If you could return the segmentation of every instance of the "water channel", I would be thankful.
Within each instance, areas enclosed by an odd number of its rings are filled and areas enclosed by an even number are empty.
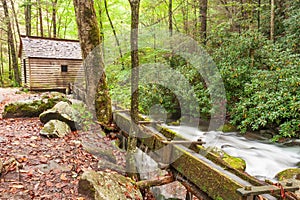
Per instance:
[[[183,126],[166,126],[170,129],[180,134],[186,138],[190,140],[195,141],[200,138],[207,143],[203,146],[207,147],[214,146],[221,149],[231,156],[239,157],[245,160],[246,164],[246,172],[251,175],[263,180],[265,179],[274,180],[276,174],[286,169],[299,167],[300,161],[300,148],[299,144],[297,145],[290,146],[282,144],[275,144],[266,139],[262,140],[248,138],[236,132],[225,133],[213,131],[207,132],[202,131],[195,127]]]

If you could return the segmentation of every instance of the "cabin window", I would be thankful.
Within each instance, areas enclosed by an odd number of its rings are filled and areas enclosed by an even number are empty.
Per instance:
[[[61,65],[61,72],[68,72],[68,65]]]

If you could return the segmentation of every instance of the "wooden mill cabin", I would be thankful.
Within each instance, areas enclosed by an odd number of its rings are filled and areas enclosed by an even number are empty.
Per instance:
[[[21,40],[19,56],[21,60],[21,65],[22,85],[31,90],[59,90],[68,88],[76,79],[83,76],[82,70],[82,56],[79,41],[71,40],[48,38],[21,36]]]

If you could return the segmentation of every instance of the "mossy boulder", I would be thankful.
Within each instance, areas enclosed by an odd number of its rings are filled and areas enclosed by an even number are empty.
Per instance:
[[[37,117],[43,112],[48,109],[52,108],[55,104],[61,101],[68,101],[64,94],[57,93],[44,93],[40,98],[23,100],[24,101],[19,101],[5,105],[4,111],[2,115],[4,119],[5,118],[11,118],[30,117]]]
[[[77,102],[72,104],[68,102],[62,101],[57,103],[54,107],[45,111],[39,115],[40,121],[45,124],[46,123],[51,120],[59,120],[68,124],[70,127],[72,131],[79,130],[86,128],[93,123],[93,118],[91,114],[88,111],[84,103]]]
[[[283,184],[287,183],[288,182],[293,184],[293,186],[298,186],[300,189],[300,168],[290,168],[278,173],[275,177]],[[300,190],[299,190],[295,192],[295,194],[297,197],[297,199],[300,199]]]
[[[210,150],[210,151],[221,159],[230,166],[235,169],[243,171],[246,169],[246,161],[241,158],[232,156],[228,154],[222,150],[218,148],[215,147]]]
[[[278,173],[276,176],[276,178],[280,181],[288,179],[294,179],[300,175],[300,168],[290,168],[292,169],[287,169],[283,171]]]
[[[51,138],[57,137],[61,138],[70,133],[71,133],[71,130],[69,126],[65,123],[61,121],[57,120],[50,120],[50,121],[46,123],[40,132],[40,135],[45,136]]]
[[[140,192],[132,180],[123,176],[119,174],[113,173],[98,172],[90,170],[83,172],[80,178],[78,186],[78,192],[83,195],[90,199],[94,200],[113,199],[124,200],[131,199],[142,200],[143,198]]]
[[[232,167],[238,170],[244,171],[246,168],[246,163],[242,158],[236,157],[231,156],[225,153],[222,159],[224,160],[222,161],[224,161]]]

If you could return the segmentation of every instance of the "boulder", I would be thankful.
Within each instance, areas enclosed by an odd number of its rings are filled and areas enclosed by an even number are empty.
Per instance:
[[[46,123],[40,132],[40,135],[45,136],[50,138],[59,137],[59,138],[63,137],[68,134],[71,133],[71,130],[69,126],[65,123],[61,121],[57,120],[50,120],[50,121]]]
[[[41,113],[39,117],[41,122],[45,124],[51,120],[59,120],[63,122],[64,122],[70,126],[71,130],[77,130],[75,122],[76,121],[75,117],[75,113],[76,111],[72,108],[70,104],[66,102],[58,102],[54,107],[50,109],[45,111],[46,112]]]
[[[45,124],[46,123],[51,120],[59,120],[64,122],[68,124],[70,127],[72,131],[79,130],[86,128],[93,123],[93,118],[83,103],[75,103],[71,104],[67,102],[62,101],[57,103],[54,107],[41,113],[39,117],[41,122]]]
[[[94,200],[113,199],[124,200],[131,199],[142,200],[143,198],[140,192],[137,188],[134,182],[130,179],[118,174],[114,173],[96,172],[97,171],[88,170],[83,173],[79,181],[78,188],[78,192],[83,195],[90,199]]]
[[[38,97],[34,99],[29,99],[21,101],[19,101],[5,105],[4,111],[2,115],[4,119],[5,118],[9,118],[30,117],[37,117],[43,112],[48,109],[52,108],[55,104],[61,101],[68,101],[64,95],[59,93],[45,93],[39,97]]]
[[[278,173],[276,176],[277,179],[281,181],[283,180],[290,179],[296,179],[297,175],[300,175],[300,168],[290,168],[292,169],[287,169],[283,171]]]

